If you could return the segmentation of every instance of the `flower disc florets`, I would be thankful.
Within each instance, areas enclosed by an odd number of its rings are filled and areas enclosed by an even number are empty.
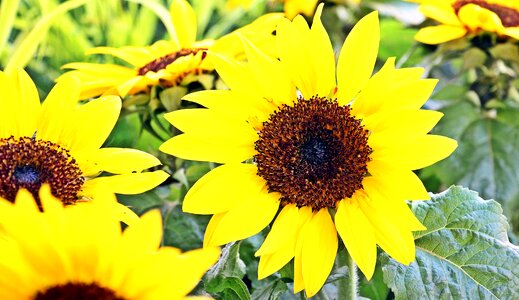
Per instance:
[[[253,157],[258,167],[258,175],[265,179],[270,192],[278,192],[282,195],[281,200],[282,204],[295,203],[298,207],[309,206],[315,211],[326,207],[335,208],[337,201],[350,197],[358,190],[363,188],[362,182],[367,173],[367,166],[372,150],[367,143],[369,131],[365,130],[360,121],[352,116],[349,106],[339,106],[337,102],[329,99],[315,96],[308,100],[301,98],[292,106],[283,105],[264,122],[255,146],[257,154]]]

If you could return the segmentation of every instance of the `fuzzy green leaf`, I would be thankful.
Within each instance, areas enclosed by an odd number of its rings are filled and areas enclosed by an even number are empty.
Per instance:
[[[415,233],[416,251],[416,260],[407,267],[390,258],[386,254],[382,255],[382,266],[385,281],[393,291],[397,299],[519,299],[519,249],[508,241],[507,231],[508,226],[499,204],[492,200],[482,200],[476,193],[462,187],[452,187],[447,191],[433,196],[431,201],[413,202],[412,208],[416,216],[428,229]]]

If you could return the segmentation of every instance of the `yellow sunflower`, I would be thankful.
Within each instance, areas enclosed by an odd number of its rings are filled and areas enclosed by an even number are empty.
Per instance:
[[[195,12],[186,0],[174,0],[170,7],[171,21],[176,34],[171,40],[160,40],[150,46],[142,47],[129,46],[120,48],[104,47],[99,47],[89,50],[86,54],[105,54],[114,56],[128,63],[131,67],[113,64],[84,63],[80,62],[65,64],[63,68],[75,70],[68,72],[80,78],[82,86],[80,99],[84,99],[101,95],[118,95],[122,97],[140,92],[147,91],[150,87],[159,85],[167,87],[185,84],[196,80],[199,74],[210,71],[214,69],[206,58],[208,49],[228,55],[242,53],[235,45],[242,46],[236,42],[237,38],[232,33],[217,40],[196,41],[197,23]],[[236,31],[254,38],[258,44],[268,43],[274,38],[271,34],[281,16],[277,14],[269,14],[260,18],[255,22]]]
[[[430,199],[423,184],[412,171],[432,164],[448,156],[457,146],[456,141],[445,137],[427,134],[443,115],[438,112],[419,109],[431,94],[438,80],[421,78],[423,68],[395,69],[395,58],[389,59],[378,73],[371,77],[379,47],[379,26],[377,12],[371,13],[360,21],[349,34],[340,52],[336,69],[333,49],[329,37],[320,20],[323,5],[319,5],[311,29],[301,16],[281,22],[277,29],[278,59],[269,57],[244,39],[249,63],[243,63],[221,56],[214,56],[215,69],[229,87],[228,91],[203,91],[187,95],[185,99],[207,107],[203,109],[187,109],[170,113],[165,117],[183,133],[165,142],[160,148],[164,152],[187,159],[222,163],[202,178],[188,191],[183,204],[183,211],[200,214],[213,214],[205,233],[204,242],[207,246],[219,245],[249,237],[261,231],[275,218],[270,232],[256,255],[260,257],[259,278],[267,277],[295,257],[294,292],[306,289],[307,296],[315,295],[323,285],[332,268],[338,247],[338,232],[349,252],[367,278],[372,276],[376,262],[377,244],[396,260],[407,265],[415,259],[415,248],[412,231],[425,229],[408,208],[405,200]]]
[[[0,198],[0,212],[3,235],[0,241],[0,252],[2,256],[0,263],[0,299],[26,300],[54,300],[103,299],[107,300],[188,299],[187,295],[195,286],[203,274],[219,258],[219,249],[209,248],[181,253],[178,249],[170,247],[161,247],[162,223],[158,209],[147,213],[136,223],[121,232],[120,222],[113,216],[110,203],[117,202],[113,194],[103,194],[101,201],[93,201],[83,205],[63,207],[60,202],[51,195],[48,186],[44,185],[40,192],[40,200],[45,212],[40,214],[38,207],[31,194],[23,189],[19,191],[14,204]]]
[[[78,104],[79,89],[79,81],[72,76],[63,77],[51,91],[45,101],[41,104],[35,85],[25,71],[19,70],[9,73],[0,72],[0,118],[2,122],[0,129],[0,197],[13,201],[18,191],[22,188],[29,190],[36,198],[41,185],[45,183],[49,183],[53,194],[67,204],[94,198],[97,190],[101,188],[122,194],[138,194],[153,188],[165,180],[169,175],[163,171],[145,172],[141,171],[161,164],[159,160],[150,154],[133,149],[119,148],[101,148],[117,121],[121,107],[121,100],[115,96],[109,96],[93,100],[83,105]],[[99,176],[103,171],[117,175]]]
[[[427,17],[433,19],[441,23],[440,25],[426,27],[419,30],[415,37],[417,41],[428,44],[438,44],[457,39],[470,34],[477,34],[481,32],[492,32],[501,35],[519,39],[519,1],[515,0],[414,0],[420,4],[419,10]]]

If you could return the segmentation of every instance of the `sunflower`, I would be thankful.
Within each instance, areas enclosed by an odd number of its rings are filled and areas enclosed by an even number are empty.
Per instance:
[[[80,99],[84,99],[101,95],[118,95],[122,97],[146,91],[152,86],[159,86],[169,87],[196,81],[200,74],[214,70],[206,58],[208,49],[228,55],[238,55],[241,51],[234,46],[242,44],[236,42],[237,38],[233,33],[221,38],[217,41],[213,40],[196,41],[197,23],[195,12],[186,0],[174,0],[170,7],[171,20],[176,35],[170,40],[160,40],[150,46],[142,47],[128,46],[120,48],[104,47],[99,47],[89,50],[86,54],[105,54],[114,56],[128,63],[130,67],[114,64],[85,63],[81,62],[65,64],[63,68],[75,70],[68,72],[80,78],[82,86]],[[269,14],[260,18],[255,22],[235,31],[248,36],[254,37],[258,44],[268,43],[273,38],[271,34],[275,28],[275,24],[281,16],[277,14]]]
[[[68,76],[59,81],[49,94],[45,101],[41,104],[35,85],[25,71],[19,70],[9,73],[0,72],[0,118],[2,122],[0,129],[0,196],[13,202],[18,191],[22,188],[27,189],[38,199],[38,191],[43,183],[49,183],[53,194],[67,204],[94,198],[98,189],[109,189],[113,192],[123,194],[138,194],[153,188],[170,176],[163,171],[143,172],[143,170],[160,165],[160,161],[152,155],[134,149],[118,148],[101,148],[117,121],[121,107],[121,100],[115,96],[109,96],[93,100],[83,105],[78,104],[79,88],[79,81],[72,76]],[[99,176],[103,171],[117,175]]]
[[[492,32],[502,36],[506,36],[519,39],[519,1],[512,0],[416,0],[412,2],[420,2],[420,11],[427,17],[435,20],[441,23],[440,25],[426,27],[419,30],[415,37],[417,41],[428,44],[438,44],[457,39],[469,35],[477,34],[481,32]]]
[[[219,251],[216,247],[182,253],[177,248],[159,246],[161,242],[162,226],[160,212],[156,210],[147,213],[137,222],[122,232],[119,221],[113,217],[111,203],[117,202],[113,194],[104,194],[100,197],[102,201],[92,201],[83,205],[63,207],[59,201],[51,195],[48,185],[44,185],[40,192],[40,200],[45,212],[41,213],[30,192],[21,189],[18,193],[14,204],[0,198],[0,212],[3,235],[0,241],[0,252],[3,258],[0,263],[0,299],[55,300],[101,299],[110,300],[151,299],[187,299],[186,294],[194,288],[203,274],[219,258]]]
[[[371,76],[377,56],[379,41],[378,13],[371,13],[359,22],[348,36],[340,53],[336,71],[334,53],[329,37],[320,20],[323,5],[319,5],[311,29],[300,15],[292,22],[285,20],[277,26],[278,59],[270,57],[244,39],[249,63],[238,62],[222,56],[214,56],[215,68],[231,90],[203,91],[188,95],[184,98],[208,108],[182,110],[169,113],[166,118],[183,133],[161,144],[160,150],[185,159],[210,161],[222,164],[201,178],[188,192],[183,203],[183,211],[200,214],[213,214],[205,233],[204,242],[206,246],[220,245],[249,237],[261,231],[275,218],[269,234],[256,254],[260,259],[258,271],[260,279],[270,275],[294,258],[294,292],[306,289],[307,296],[316,295],[331,271],[338,247],[338,233],[342,239],[348,251],[368,279],[373,275],[378,245],[395,259],[407,265],[414,260],[415,248],[412,231],[425,229],[408,208],[405,200],[430,199],[423,184],[412,171],[429,165],[448,156],[456,147],[456,142],[446,137],[427,134],[443,115],[438,112],[420,109],[435,87],[437,80],[420,78],[423,72],[421,68],[395,69],[395,58],[390,58],[376,75]]]

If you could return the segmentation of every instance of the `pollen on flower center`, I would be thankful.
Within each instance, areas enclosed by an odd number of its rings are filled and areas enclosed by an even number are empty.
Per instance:
[[[308,100],[300,98],[293,106],[284,105],[270,116],[259,133],[259,138],[255,145],[257,153],[254,158],[258,168],[258,175],[265,179],[270,192],[279,192],[281,196],[281,201],[284,205],[293,203],[300,207],[309,206],[315,211],[326,207],[335,208],[337,201],[350,197],[358,190],[363,188],[362,181],[367,173],[367,166],[372,150],[367,143],[369,132],[363,128],[362,123],[351,115],[349,106],[339,106],[337,102],[322,97],[313,97]]]
[[[194,48],[192,49],[182,49],[178,51],[171,53],[156,59],[139,68],[138,75],[144,75],[150,71],[157,72],[160,70],[165,69],[168,65],[172,63],[181,57],[190,55],[191,54],[196,54],[200,51],[202,51],[202,59],[206,58],[206,48]]]
[[[492,3],[488,3],[487,1],[483,0],[458,0],[452,4],[452,6],[457,14],[462,7],[468,4],[474,4],[491,11],[495,13],[500,19],[504,27],[514,27],[519,26],[519,11],[513,8]]]
[[[37,140],[32,138],[26,137],[16,138],[12,137],[0,139],[0,196],[10,201],[14,201],[17,193],[20,188],[24,188],[31,192],[39,204],[38,192],[42,184],[47,183],[50,185],[52,193],[66,204],[73,204],[77,199],[77,194],[81,188],[84,182],[84,178],[80,169],[76,162],[67,151],[58,145],[48,141]]]
[[[37,300],[97,300],[126,300],[118,296],[117,296],[115,292],[109,289],[100,286],[95,283],[85,284],[87,283],[67,283],[62,285],[58,285],[48,288],[47,290],[38,292],[34,299]]]

